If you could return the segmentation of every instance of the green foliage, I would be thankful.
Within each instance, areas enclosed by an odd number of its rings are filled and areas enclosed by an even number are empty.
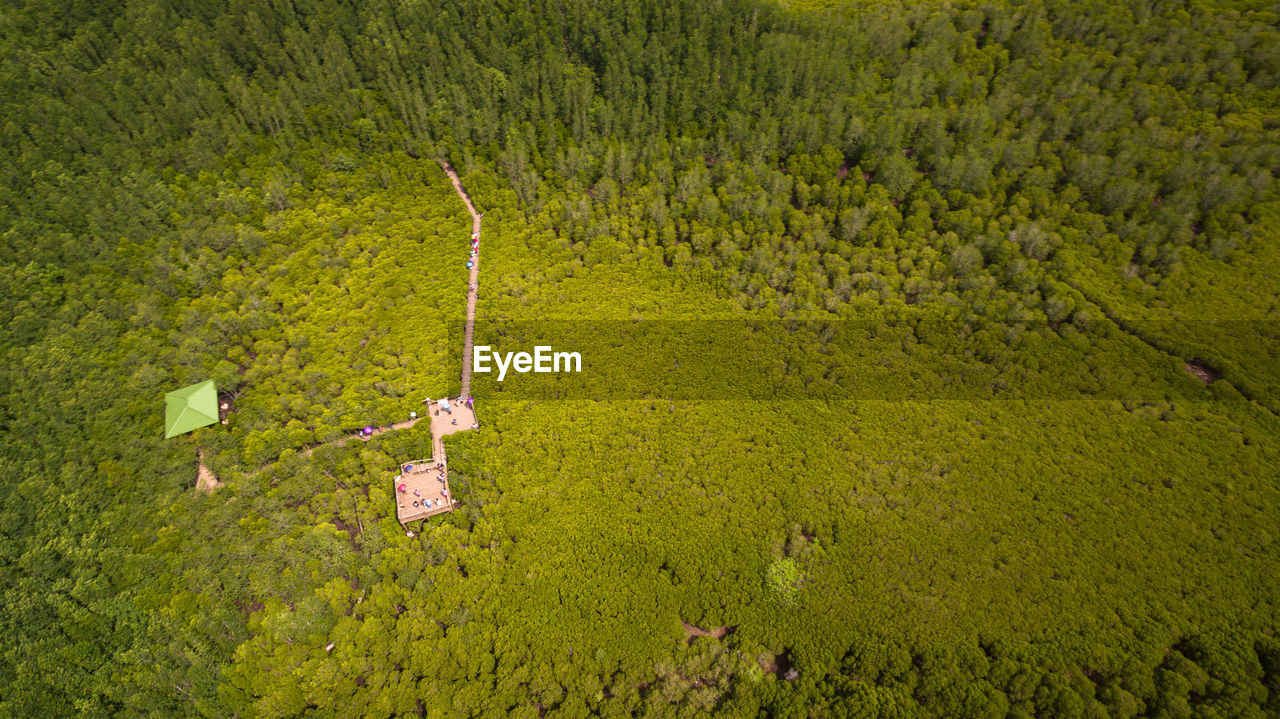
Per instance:
[[[766,578],[770,590],[785,604],[793,604],[800,588],[801,578],[800,568],[794,559],[790,557],[783,557],[775,560],[768,567]]]
[[[67,6],[36,2],[0,12],[0,139],[0,477],[0,715],[428,715],[1263,716],[1280,712],[1275,515],[1278,497],[1276,292],[1280,65],[1275,10],[1252,3],[958,3],[649,3],[271,4],[225,8],[145,1]],[[768,402],[745,390],[717,402],[663,397],[662,375],[640,359],[617,363],[584,400],[530,401],[477,382],[482,429],[447,439],[457,510],[404,533],[395,521],[390,480],[400,460],[430,453],[426,426],[307,450],[367,424],[387,425],[458,387],[469,217],[438,166],[449,159],[485,216],[479,316],[489,321],[622,320],[846,320],[877,328],[861,336],[806,335],[785,353],[764,333],[730,337],[739,354],[686,379],[695,390],[769,359],[760,379],[816,392],[860,376],[882,397]],[[211,376],[225,392],[229,422],[162,442],[162,392]],[[616,337],[582,321],[575,350],[604,357]],[[226,485],[211,494],[194,493],[196,448]],[[1221,378],[1206,387],[1183,371],[1188,361]],[[965,377],[964,402],[945,379]]]

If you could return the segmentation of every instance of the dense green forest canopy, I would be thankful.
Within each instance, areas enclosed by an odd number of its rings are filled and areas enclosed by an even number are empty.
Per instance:
[[[1264,2],[572,2],[6,2],[0,16],[0,594],[0,716],[684,715],[1085,717],[1270,716],[1280,713],[1280,550],[1272,526],[1280,501],[1280,184],[1280,5]],[[713,320],[801,332],[804,322],[861,322],[895,329],[830,347],[799,342],[777,372],[800,382],[838,382],[831,368],[899,378],[912,393],[780,402],[667,392],[643,360],[611,367],[614,385],[579,399],[534,399],[478,381],[480,430],[447,440],[459,510],[431,520],[411,539],[395,522],[390,478],[400,460],[431,453],[425,426],[341,446],[320,444],[362,426],[403,420],[424,398],[457,392],[470,218],[439,167],[449,160],[486,218],[479,316],[488,322]],[[162,393],[212,377],[233,409],[226,423],[162,441]],[[972,369],[987,385],[959,399],[944,380]],[[194,492],[197,448],[225,486]],[[615,348],[607,331],[577,333],[584,357]],[[1010,377],[1048,391],[1008,395]]]

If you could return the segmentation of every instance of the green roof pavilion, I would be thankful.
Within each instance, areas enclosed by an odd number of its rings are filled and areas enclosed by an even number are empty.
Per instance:
[[[166,439],[219,421],[219,413],[217,392],[213,380],[208,380],[165,394],[165,415]]]

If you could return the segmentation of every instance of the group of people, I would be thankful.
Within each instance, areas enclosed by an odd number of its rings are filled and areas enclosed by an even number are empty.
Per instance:
[[[412,507],[424,507],[428,508],[445,506],[447,501],[448,491],[447,487],[440,489],[441,498],[437,498],[417,499],[412,502]],[[416,489],[412,491],[415,497],[421,498],[422,494],[420,490]],[[443,484],[444,478],[443,471],[438,477]]]
[[[448,415],[452,415],[452,410],[453,406],[464,404],[459,396],[454,405],[450,405],[446,404],[438,407],[432,411],[434,416],[439,416],[442,409]],[[468,397],[465,404],[468,408],[473,408],[473,398]],[[430,397],[423,401],[429,408],[433,401]],[[478,429],[478,423],[473,422],[470,429]],[[453,418],[450,423],[457,426],[457,418]],[[413,413],[415,419],[417,413]]]
[[[470,258],[465,264],[466,268],[471,269],[474,265],[474,260],[478,258],[478,251],[479,235],[472,235],[472,244],[470,252]]]
[[[417,508],[445,508],[449,503],[445,467],[443,462],[438,462],[433,466],[437,473],[437,480],[443,485],[439,491],[441,496],[433,498],[423,498],[423,492],[419,489],[413,489],[412,492],[416,499],[412,500],[412,507]],[[452,415],[452,406],[448,400],[440,400],[432,411],[435,416],[439,416],[442,408],[448,415]],[[460,396],[453,404],[464,405],[469,408],[473,407],[474,400],[468,396],[464,402]],[[408,493],[408,486],[403,483],[397,483],[398,492]],[[406,474],[413,471],[413,464],[405,464],[402,468]],[[430,410],[433,400],[428,397],[425,402]],[[477,429],[479,425],[474,420],[470,428]],[[452,418],[450,423],[457,426],[457,418]],[[409,532],[409,536],[413,536],[413,532]],[[413,416],[416,420],[416,411]]]
[[[447,486],[440,490],[441,497],[433,499],[430,498],[422,499],[422,492],[418,489],[413,489],[413,495],[418,498],[411,503],[414,508],[421,507],[429,508],[438,507],[444,507],[447,501],[448,491]],[[436,468],[440,470],[438,478],[443,484],[444,480],[443,464],[438,464]],[[406,492],[406,485],[402,484],[398,487],[400,492]]]

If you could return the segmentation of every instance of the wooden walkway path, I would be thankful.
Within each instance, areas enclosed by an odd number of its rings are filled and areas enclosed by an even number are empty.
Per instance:
[[[473,255],[468,284],[468,296],[463,350],[460,397],[464,400],[470,396],[470,384],[472,369],[472,352],[474,324],[478,294],[478,277],[480,262],[480,254]],[[472,217],[472,237],[479,237],[481,233],[481,214],[477,212],[469,197],[464,190],[456,173],[448,162],[444,160],[442,164],[456,191],[463,201]]]
[[[452,411],[443,416],[428,403],[425,413],[431,424],[433,456],[429,462],[440,467],[439,481],[444,491],[440,494],[431,493],[434,487],[429,480],[423,480],[435,471],[420,472],[411,480],[408,472],[397,476],[396,482],[406,485],[406,493],[397,493],[397,518],[411,537],[413,532],[407,530],[406,523],[429,517],[454,508],[454,498],[448,482],[448,465],[443,439],[444,435],[468,430],[475,426],[474,411],[465,403],[470,397],[470,383],[472,368],[472,346],[478,291],[479,251],[470,256],[471,265],[468,279],[466,318],[465,322],[460,391]],[[452,166],[446,161],[441,161],[442,167],[472,217],[472,238],[479,238],[481,230],[481,214],[477,212]],[[438,503],[435,508],[412,507],[411,491],[416,497],[430,492],[431,500]],[[439,508],[439,500],[444,500],[447,508]],[[452,417],[455,412],[460,417]]]

